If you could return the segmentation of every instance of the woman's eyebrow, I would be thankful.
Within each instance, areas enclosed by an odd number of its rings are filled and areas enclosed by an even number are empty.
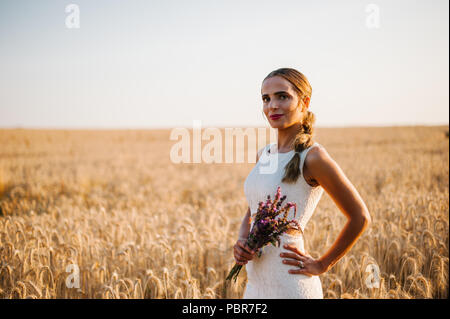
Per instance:
[[[286,95],[290,95],[288,92],[284,91],[277,91],[279,92],[275,92],[274,95],[280,95],[285,94]]]
[[[278,95],[285,94],[290,95],[288,92],[284,91],[278,91],[274,93],[274,95]],[[263,96],[268,96],[268,94],[264,94],[261,96],[265,97]]]

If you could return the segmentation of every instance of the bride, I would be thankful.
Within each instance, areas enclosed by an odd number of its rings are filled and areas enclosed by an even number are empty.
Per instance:
[[[264,113],[272,127],[278,130],[278,144],[270,144],[258,151],[257,161],[244,183],[244,191],[249,207],[240,227],[238,240],[234,246],[234,257],[237,264],[245,265],[248,279],[243,298],[323,298],[323,291],[319,275],[329,270],[341,257],[347,253],[372,220],[367,207],[357,191],[338,165],[330,156],[324,147],[313,140],[313,124],[315,120],[314,114],[308,110],[312,89],[306,77],[299,71],[289,68],[281,68],[268,74],[263,81],[261,89]],[[259,202],[265,200],[269,194],[275,194],[278,186],[286,197],[286,202],[295,202],[297,206],[296,219],[299,223],[301,229],[288,231],[282,235],[280,248],[269,245],[263,247],[261,257],[255,257],[255,252],[245,245],[246,239],[253,224],[252,216],[256,213]],[[347,222],[332,247],[321,258],[315,259],[304,250],[304,239],[303,232],[325,189],[342,213],[347,217]],[[274,161],[277,166],[275,172],[268,173],[262,169],[262,162]],[[295,218],[291,209],[288,219]]]

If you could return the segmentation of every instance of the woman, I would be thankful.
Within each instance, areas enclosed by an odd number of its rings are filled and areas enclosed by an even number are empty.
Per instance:
[[[308,110],[312,89],[306,77],[296,69],[282,68],[269,73],[263,82],[261,90],[264,112],[271,126],[278,130],[278,144],[270,144],[258,151],[257,161],[244,184],[244,190],[249,206],[247,213],[243,220],[239,233],[239,238],[234,246],[234,256],[238,264],[246,266],[248,280],[243,298],[323,298],[323,291],[319,275],[329,270],[353,245],[372,220],[365,204],[355,188],[337,164],[320,144],[313,141],[313,124],[315,120],[314,114]],[[279,185],[283,195],[287,196],[285,202],[294,202],[298,205],[296,218],[300,226],[299,230],[292,230],[282,235],[280,248],[270,245],[263,247],[261,257],[254,257],[256,252],[244,244],[253,223],[251,216],[256,213],[259,201],[265,200],[268,194],[274,195]],[[332,247],[321,258],[315,259],[304,250],[304,242],[303,231],[322,195],[324,189],[327,192],[348,220]],[[262,165],[259,160],[262,155],[267,160],[276,160],[277,168],[274,173],[265,173],[258,167]],[[289,219],[293,219],[293,209],[291,209]]]

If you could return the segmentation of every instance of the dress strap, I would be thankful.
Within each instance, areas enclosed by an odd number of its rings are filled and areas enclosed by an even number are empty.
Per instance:
[[[306,158],[306,156],[310,149],[311,149],[317,146],[317,147],[321,147],[321,145],[319,143],[315,142],[311,146],[304,150],[300,153],[300,170],[302,177],[303,175],[303,170],[304,162]]]

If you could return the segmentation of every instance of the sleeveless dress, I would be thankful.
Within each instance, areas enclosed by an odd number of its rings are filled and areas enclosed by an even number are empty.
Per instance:
[[[286,244],[292,244],[304,253],[304,238],[302,234],[293,235],[284,233],[280,237],[280,247],[276,247],[270,244],[262,248],[262,253],[260,257],[256,256],[245,265],[248,279],[242,299],[323,299],[322,285],[319,276],[309,276],[301,274],[291,274],[287,271],[297,266],[283,264],[282,260],[287,258],[279,256],[281,252],[292,252],[282,246]],[[299,222],[302,231],[304,230],[316,207],[324,191],[321,186],[313,187],[306,182],[303,175],[303,167],[306,155],[312,147],[324,147],[316,142],[300,153],[300,175],[296,183],[292,184],[281,182],[285,166],[295,154],[294,150],[286,153],[278,153],[278,147],[275,143],[266,145],[263,149],[259,159],[244,182],[244,192],[250,208],[251,215],[256,214],[259,201],[265,201],[270,193],[272,200],[279,185],[281,189],[281,194],[286,196],[283,206],[288,202],[295,202],[297,206],[297,211],[295,219]],[[294,219],[294,208],[290,208],[288,219]],[[270,162],[275,169],[267,171]],[[254,218],[252,218],[251,227],[253,226]]]

